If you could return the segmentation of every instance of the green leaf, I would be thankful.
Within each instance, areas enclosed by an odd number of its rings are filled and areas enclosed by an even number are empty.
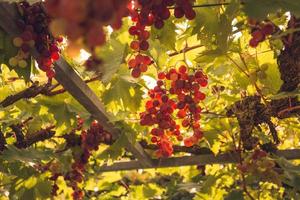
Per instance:
[[[0,54],[3,56],[0,56],[0,60],[1,62],[0,64],[4,64],[8,66],[10,70],[13,70],[17,73],[19,77],[22,77],[26,80],[24,81],[29,81],[30,79],[31,72],[32,68],[32,61],[30,56],[26,61],[27,63],[27,67],[25,68],[21,68],[17,66],[15,67],[10,66],[9,64],[9,60],[10,58],[15,56],[18,54],[19,48],[15,47],[12,42],[13,38],[7,34],[0,28]]]
[[[214,49],[218,51],[221,55],[226,53],[232,41],[232,22],[236,17],[239,13],[239,3],[233,0],[226,8],[224,12],[220,12],[218,9],[206,8],[197,11],[196,19],[192,23],[193,29],[192,34],[197,34],[198,39],[201,40],[201,43],[206,46],[208,50]]]
[[[36,196],[42,199],[45,199],[49,197],[51,193],[52,188],[52,184],[51,182],[47,180],[42,180],[40,178],[35,187],[35,190]]]
[[[68,127],[72,127],[71,126],[72,119],[75,119],[77,114],[80,114],[80,110],[82,111],[83,107],[72,99],[68,94],[60,94],[62,95],[58,95],[51,97],[46,97],[42,96],[37,99],[39,104],[45,107],[47,107],[48,111],[48,114],[53,114],[58,126],[64,125]]]
[[[152,40],[157,40],[161,43],[160,44],[165,46],[170,50],[175,50],[175,42],[173,41],[176,41],[176,27],[174,23],[173,23],[171,19],[165,21],[164,27],[161,29],[152,28],[150,33]]]
[[[197,13],[195,20],[191,23],[194,27],[192,34],[198,34],[198,39],[200,39],[200,38],[205,40],[205,44],[207,40],[208,43],[210,43],[212,38],[209,38],[209,36],[211,36],[215,33],[216,33],[218,29],[217,24],[218,26],[218,13],[216,10],[208,8],[204,8],[196,11]]]
[[[0,164],[1,162],[0,168],[0,172],[8,176],[16,176],[20,179],[26,179],[37,173],[32,167],[24,165],[25,164],[17,160],[11,160],[9,161],[0,159]]]
[[[3,52],[4,48],[5,34],[5,33],[0,27],[0,52],[1,54],[5,53]]]
[[[239,190],[233,190],[223,199],[226,200],[244,200],[243,191]]]
[[[99,71],[102,75],[101,80],[106,83],[110,81],[113,77],[113,76],[119,69],[124,61],[125,57],[123,56],[127,55],[128,47],[128,46],[123,44],[119,41],[115,39],[111,39],[105,46],[100,48],[97,52],[97,53],[103,62],[104,63],[100,66]]]
[[[296,190],[300,191],[300,175],[294,175],[292,179],[293,186],[294,186]]]
[[[278,99],[290,97],[300,96],[300,90],[298,89],[294,90],[296,91],[288,92],[281,92],[276,94],[271,97],[271,99]]]
[[[30,189],[34,187],[37,183],[37,178],[32,176],[33,177],[31,177],[24,182],[24,185],[26,189]]]
[[[276,162],[284,171],[284,175],[285,179],[282,181],[284,182],[298,191],[300,191],[300,165],[295,165],[291,162],[282,157],[278,157],[276,158]]]
[[[52,154],[51,151],[45,150],[38,150],[33,148],[21,149],[17,149],[16,147],[12,146],[9,145],[5,151],[4,151],[1,156],[3,160],[4,159],[12,161],[12,160],[26,162],[38,162],[42,160],[48,160]]]
[[[281,10],[286,11],[290,11],[295,15],[300,16],[300,3],[294,0],[246,0],[244,4],[244,10],[247,15],[251,18],[255,18],[258,19],[263,20],[268,17],[267,16],[268,14],[277,12],[277,11]]]
[[[28,190],[24,190],[24,192],[21,196],[20,194],[20,200],[37,199],[36,198],[34,193],[34,189],[30,189]]]
[[[113,79],[109,87],[103,94],[102,99],[105,105],[110,105],[108,104],[114,103],[120,106],[122,110],[129,110],[133,112],[137,111],[139,109],[144,91],[143,93],[142,88],[139,84],[128,81],[125,77],[118,77],[114,79]]]
[[[127,137],[125,133],[123,133],[117,140],[100,154],[97,158],[98,159],[103,160],[112,159],[114,160],[120,157],[123,153],[128,141],[126,137]]]
[[[210,193],[209,192],[214,184],[216,184],[216,182],[218,179],[219,178],[222,176],[218,175],[220,176],[215,176],[209,175],[205,177],[206,179],[202,186],[201,191],[206,193]]]

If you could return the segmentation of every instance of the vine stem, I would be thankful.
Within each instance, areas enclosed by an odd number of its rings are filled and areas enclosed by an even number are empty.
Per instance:
[[[194,5],[191,7],[196,8],[203,8],[210,7],[225,6],[230,5],[230,4],[229,2],[226,2],[222,3],[218,3],[204,4]],[[169,9],[175,9],[175,7],[169,7]],[[244,2],[240,2],[240,4],[243,4],[241,5],[245,4]]]
[[[10,181],[12,182],[5,183],[0,185],[0,187],[4,187],[12,184],[19,178],[16,178],[18,177],[14,178]]]
[[[247,185],[244,173],[241,171],[240,175],[241,175],[242,184],[243,190],[248,197],[252,200],[256,200],[255,199],[250,193],[247,188]],[[236,150],[238,151],[239,159],[239,164],[242,165],[243,163],[242,155],[241,146],[241,138],[240,136],[239,141],[238,148]]]
[[[203,47],[203,45],[194,45],[196,46],[186,47],[179,51],[168,54],[171,58],[172,57],[178,55],[182,53],[185,53],[192,50]]]
[[[249,192],[247,188],[247,187],[244,174],[242,173],[241,173],[243,185],[243,189],[244,191],[251,200],[255,200],[255,199]]]
[[[235,150],[238,154],[239,164],[241,165],[243,164],[242,151],[241,137],[239,137],[238,143],[237,145],[239,146],[236,146],[236,140],[234,136],[234,134],[232,134],[231,136],[232,138],[232,142],[233,140]],[[242,182],[242,186],[243,190],[248,197],[252,200],[256,200],[255,199],[250,193],[247,188],[247,184],[246,182],[244,173],[241,170],[240,173]]]
[[[284,113],[296,110],[300,109],[300,106],[296,106],[294,107],[289,107],[280,111],[279,113],[278,111],[278,116],[282,116]]]
[[[225,56],[242,72],[249,78],[250,78],[250,77],[249,73],[244,70],[243,69],[237,62],[228,55]],[[266,105],[267,105],[267,101],[263,94],[262,93],[261,89],[258,86],[256,82],[253,83],[253,84],[256,90],[259,95],[263,100]],[[241,60],[245,66],[246,69],[248,69],[248,68],[244,59],[240,53],[239,55]]]
[[[239,64],[233,59],[228,55],[226,53],[226,56],[237,68],[249,78],[249,74],[241,68]]]
[[[214,3],[208,4],[210,3],[206,4],[201,4],[191,6],[194,8],[203,8],[214,7],[223,6],[227,6],[231,4],[229,2],[225,2],[223,3]],[[170,6],[170,7],[167,8],[169,9],[175,9],[175,8],[174,6]],[[241,6],[242,5],[246,4],[244,2],[240,2]]]

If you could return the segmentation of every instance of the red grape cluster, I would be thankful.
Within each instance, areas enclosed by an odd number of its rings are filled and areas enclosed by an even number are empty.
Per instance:
[[[54,19],[50,26],[51,32],[55,35],[66,35],[70,43],[69,47],[78,53],[81,48],[86,49],[93,54],[95,47],[99,46],[105,43],[105,33],[102,27],[110,25],[115,29],[119,29],[122,24],[122,17],[127,16],[128,12],[127,7],[128,0],[83,0],[79,1],[69,0],[46,0],[45,5],[47,11]],[[92,64],[97,64],[101,62],[92,54],[92,58],[87,63],[87,67],[90,68]]]
[[[146,111],[141,114],[141,119],[140,124],[143,126],[151,126],[155,125],[158,127],[152,129],[151,132],[152,137],[151,141],[155,143],[159,146],[159,150],[156,155],[160,156],[168,157],[173,153],[172,142],[166,137],[171,135],[178,136],[177,139],[182,140],[180,136],[179,126],[176,123],[172,116],[173,113],[176,108],[176,104],[173,100],[168,97],[168,92],[166,89],[162,80],[157,81],[157,85],[154,89],[149,91],[149,95],[151,99],[146,102]]]
[[[178,71],[171,69],[166,75],[166,79],[171,81],[171,86],[170,93],[176,95],[178,100],[177,107],[178,111],[177,116],[178,118],[183,119],[182,126],[186,128],[192,128],[194,133],[193,136],[186,138],[184,141],[185,146],[191,146],[198,142],[198,140],[202,138],[203,134],[200,129],[200,124],[199,124],[201,109],[199,105],[198,106],[199,102],[204,100],[206,96],[200,90],[201,87],[206,87],[208,82],[207,81],[207,77],[201,70],[197,71],[193,74],[189,75],[185,66],[181,66]]]
[[[88,162],[92,151],[97,151],[99,146],[101,143],[108,144],[112,144],[112,137],[110,133],[106,132],[100,124],[96,121],[94,121],[88,130],[81,130],[80,141],[81,153],[77,154],[73,152],[74,161],[75,161],[72,165],[72,170],[63,176],[68,184],[73,190],[73,199],[83,199],[83,195],[84,195],[83,191],[79,188],[78,183],[83,182],[84,176],[85,166]],[[82,129],[83,124],[83,120],[79,117],[77,120],[77,130]],[[57,185],[55,183],[52,189],[52,194],[55,195],[58,189]],[[61,174],[54,174],[50,179],[55,181]]]
[[[189,20],[195,19],[196,14],[192,6],[193,0],[134,0],[136,1],[131,1],[128,5],[130,16],[135,25],[131,26],[129,30],[130,35],[134,36],[135,40],[131,42],[130,47],[137,53],[136,57],[141,56],[147,57],[148,60],[152,60],[147,56],[143,55],[142,51],[147,51],[149,47],[148,40],[150,36],[149,30],[146,28],[154,25],[155,28],[160,29],[164,26],[164,20],[167,20],[171,15],[169,7],[175,5],[174,14],[176,18],[180,18],[184,16]],[[145,68],[147,71],[146,67],[141,68],[144,70],[141,70],[139,66],[129,64],[129,68],[132,69],[132,76],[136,78],[140,76],[141,72],[144,72]],[[150,64],[146,64],[147,66]]]
[[[143,126],[157,126],[151,129],[151,136],[152,134],[151,142],[156,143],[159,149],[156,155],[160,157],[162,156],[167,157],[171,155],[173,151],[172,147],[173,143],[171,137],[174,136],[179,141],[183,140],[180,130],[180,126],[177,122],[181,122],[182,127],[187,130],[193,129],[193,135],[184,139],[185,146],[189,147],[197,143],[203,136],[199,123],[201,110],[200,106],[197,104],[205,99],[205,94],[200,91],[201,88],[207,86],[207,76],[200,70],[192,74],[188,74],[187,66],[181,65],[178,70],[174,69],[174,68],[165,73],[161,71],[158,75],[159,80],[157,81],[157,85],[151,90],[148,93],[151,99],[146,102],[146,111],[140,114],[141,119],[140,124]]]
[[[252,30],[251,33],[252,38],[251,39],[249,43],[250,46],[254,48],[258,46],[259,43],[264,41],[266,38],[268,36],[274,33],[275,29],[273,24],[269,22],[264,23],[260,23],[254,20],[249,20],[248,22]]]
[[[141,74],[142,72],[146,72],[148,68],[148,66],[152,64],[153,62],[150,57],[145,55],[139,54],[134,58],[133,58],[128,61],[129,69],[132,69],[131,75],[135,78],[138,78]]]
[[[30,56],[29,52],[31,48],[35,47],[39,54],[37,60],[39,68],[45,72],[49,79],[55,77],[55,72],[52,67],[53,62],[59,59],[59,52],[58,43],[62,42],[62,38],[53,38],[50,34],[48,29],[48,25],[50,21],[49,17],[46,14],[43,10],[41,3],[36,3],[31,5],[25,1],[19,4],[19,10],[22,17],[17,22],[19,28],[23,31],[19,37],[14,38],[13,43],[15,46],[20,48],[17,56],[14,57],[9,60],[9,64],[13,66],[18,66],[24,68],[28,65],[26,61]]]

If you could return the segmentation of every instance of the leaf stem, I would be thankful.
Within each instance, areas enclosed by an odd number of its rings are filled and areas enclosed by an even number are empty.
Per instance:
[[[241,68],[237,62],[228,55],[226,53],[226,56],[237,68],[249,78],[249,74],[245,71],[244,72],[243,68]]]

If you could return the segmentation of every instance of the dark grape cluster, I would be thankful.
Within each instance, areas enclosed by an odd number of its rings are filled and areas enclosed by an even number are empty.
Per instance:
[[[122,18],[128,15],[127,4],[129,0],[83,0],[79,1],[69,0],[45,0],[45,7],[50,16],[54,18],[50,26],[51,32],[55,35],[66,35],[70,44],[69,48],[78,53],[82,47],[92,53],[92,56],[87,63],[87,68],[90,69],[92,65],[101,63],[94,54],[95,47],[105,44],[106,38],[103,27],[109,25],[118,30],[122,24]]]
[[[37,60],[39,68],[45,72],[49,79],[55,77],[55,72],[52,66],[53,62],[59,59],[59,51],[58,44],[63,41],[61,37],[53,38],[50,34],[48,27],[50,20],[46,13],[44,11],[41,3],[36,3],[31,5],[25,1],[18,4],[19,10],[21,17],[17,22],[18,26],[22,31],[21,36],[14,38],[13,43],[15,46],[20,48],[18,54],[14,57],[9,60],[9,64],[12,66],[18,66],[24,68],[28,66],[28,64],[26,61],[30,56],[29,52],[31,48],[35,47],[39,54]]]
[[[263,42],[266,38],[268,36],[273,34],[275,30],[274,25],[270,22],[264,22],[266,23],[259,22],[255,20],[249,19],[251,20],[248,20],[249,25],[251,28],[251,35],[252,37],[250,41],[249,40],[249,45],[254,48],[257,47],[260,42]]]
[[[73,153],[74,162],[71,167],[72,167],[71,171],[65,174],[64,178],[69,186],[73,188],[73,199],[83,199],[84,194],[78,185],[78,184],[83,182],[84,178],[85,167],[87,164],[92,152],[97,151],[99,146],[101,143],[108,144],[112,144],[112,137],[110,133],[106,132],[100,124],[96,121],[94,121],[88,130],[82,130],[80,137],[80,141],[81,153]],[[76,130],[81,130],[82,128],[83,124],[83,120],[78,117],[77,122],[77,126]],[[56,195],[58,188],[56,184],[54,184],[52,190],[52,195]],[[51,180],[56,181],[61,174],[55,173],[51,178]]]
[[[187,67],[183,65],[178,69],[173,68],[166,72],[162,72],[158,73],[158,79],[157,84],[153,89],[149,90],[148,94],[150,98],[146,103],[146,111],[140,114],[140,124],[143,126],[156,126],[150,132],[152,136],[151,141],[156,144],[160,148],[157,152],[157,156],[162,157],[160,156],[168,157],[172,155],[173,151],[172,145],[173,145],[172,137],[176,137],[177,141],[182,141],[183,137],[180,130],[181,127],[187,131],[192,129],[193,135],[185,138],[184,141],[185,146],[189,147],[197,143],[203,136],[203,134],[200,128],[200,118],[201,110],[199,103],[205,99],[205,94],[200,91],[202,88],[207,86],[207,76],[200,70],[189,74]]]
[[[150,36],[149,30],[146,28],[154,25],[155,28],[160,29],[164,26],[164,20],[167,20],[171,16],[170,7],[175,5],[174,14],[176,18],[180,18],[184,16],[189,20],[195,19],[196,14],[192,6],[193,0],[136,0],[130,2],[128,6],[129,11],[131,19],[135,24],[129,28],[129,34],[136,38],[130,44],[131,49],[135,51],[137,56],[142,56],[147,57],[148,60],[152,60],[147,56],[142,53],[148,50],[149,46],[148,40]],[[132,69],[132,76],[136,78],[140,76],[141,72],[144,72],[145,68],[147,71],[146,67],[141,68],[144,70],[141,70],[139,66],[136,66],[129,63],[129,68]]]

